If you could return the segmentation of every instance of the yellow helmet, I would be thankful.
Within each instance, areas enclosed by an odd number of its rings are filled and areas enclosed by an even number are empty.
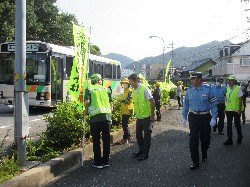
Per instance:
[[[121,82],[121,84],[129,84],[129,82],[128,78],[124,78]]]
[[[180,79],[177,83],[177,84],[182,85],[183,83]]]
[[[161,82],[160,84],[160,82],[156,82],[155,85],[156,87],[160,87]]]

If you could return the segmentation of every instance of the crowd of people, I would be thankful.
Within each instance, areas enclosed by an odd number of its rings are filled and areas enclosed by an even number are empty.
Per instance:
[[[227,79],[228,86],[223,86],[223,78],[217,78],[215,85],[204,84],[201,73],[195,72],[190,75],[191,85],[186,91],[182,81],[177,81],[176,96],[178,103],[178,110],[182,109],[183,127],[189,127],[190,131],[189,147],[191,155],[192,164],[189,169],[194,170],[199,168],[200,157],[199,148],[199,140],[201,145],[201,162],[207,162],[208,158],[208,151],[210,144],[211,131],[216,132],[220,135],[224,135],[224,125],[225,117],[227,117],[227,140],[222,144],[228,146],[233,144],[232,122],[234,121],[237,132],[237,143],[240,144],[243,138],[241,127],[241,115],[242,117],[242,123],[245,124],[246,117],[245,116],[246,98],[248,95],[247,84],[238,85],[236,77],[231,74]],[[138,147],[138,151],[131,155],[139,161],[147,160],[150,152],[151,140],[151,136],[154,120],[161,121],[161,91],[159,82],[155,82],[155,88],[152,92],[146,85],[142,84],[140,77],[136,74],[131,74],[129,77],[122,80],[121,84],[124,90],[120,100],[121,106],[123,137],[116,143],[120,145],[129,143],[131,140],[131,136],[129,128],[129,122],[132,115],[136,116],[136,138]],[[91,165],[95,168],[101,169],[109,166],[110,142],[110,131],[112,120],[112,99],[110,90],[102,85],[102,78],[100,74],[93,74],[90,79],[92,84],[85,90],[85,115],[89,114],[90,118],[90,130],[93,141],[94,163]],[[103,153],[101,153],[100,140],[102,136],[103,144]]]

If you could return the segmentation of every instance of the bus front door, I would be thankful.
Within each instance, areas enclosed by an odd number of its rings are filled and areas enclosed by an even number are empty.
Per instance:
[[[54,105],[55,104],[60,103],[63,101],[62,82],[63,84],[62,78],[63,80],[63,59],[58,57],[51,57],[51,99]]]

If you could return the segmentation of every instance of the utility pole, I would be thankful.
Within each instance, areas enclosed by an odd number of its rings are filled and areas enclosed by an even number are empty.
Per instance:
[[[240,1],[246,4],[246,7],[245,12],[248,13],[246,12],[250,11],[250,9],[248,5],[249,1],[250,0],[242,0]],[[250,29],[249,30],[249,26],[246,30],[246,42],[249,38],[249,34],[248,33]],[[248,25],[250,22],[250,18],[248,15],[246,18]]]
[[[14,102],[15,100],[14,107],[14,139],[16,146],[17,152],[15,152],[15,158],[19,161],[21,166],[25,166],[26,162],[26,138],[29,134],[29,120],[28,107],[29,109],[28,100],[28,94],[26,91],[26,0],[16,0],[15,28],[15,54],[14,77]]]
[[[168,47],[166,48],[171,48],[171,60],[172,68],[174,68],[174,61],[173,60],[174,56],[174,52],[173,51],[174,47],[173,40],[171,44],[168,44],[172,47]]]

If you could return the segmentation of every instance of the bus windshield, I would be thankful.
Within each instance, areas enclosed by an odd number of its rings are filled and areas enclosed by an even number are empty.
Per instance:
[[[43,85],[48,83],[49,81],[49,64],[45,54],[30,53],[26,53],[26,83],[29,84],[35,84],[39,85],[39,84]],[[0,83],[3,84],[13,84],[15,55],[14,53],[1,53],[0,56]]]

